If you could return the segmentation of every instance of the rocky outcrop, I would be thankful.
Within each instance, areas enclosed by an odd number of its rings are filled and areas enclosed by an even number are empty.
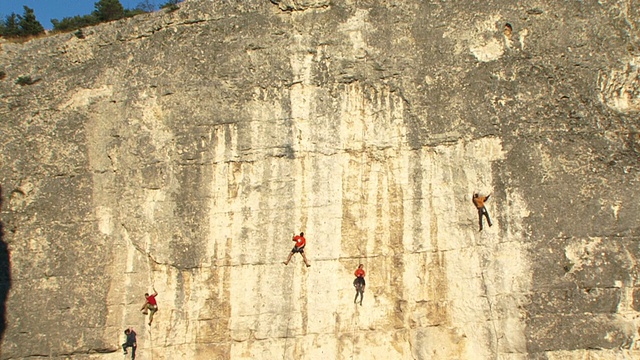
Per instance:
[[[283,11],[297,11],[318,8],[324,8],[330,6],[330,0],[270,0],[275,4]]]
[[[70,32],[18,44],[3,41],[0,56],[0,108],[2,205],[0,260],[0,294],[6,318],[0,358],[119,359],[126,326],[137,330],[139,359],[630,359],[639,357],[640,288],[638,284],[639,136],[639,10],[629,1],[574,2],[260,1],[190,1],[182,2],[178,11],[143,15],[86,29],[82,39]],[[494,225],[479,232],[472,193],[493,194],[486,205]],[[291,237],[302,230],[307,236],[308,269],[297,254],[288,266],[282,265],[292,246]],[[352,273],[360,262],[365,265],[367,286],[362,307],[353,303]],[[158,291],[159,310],[151,327],[140,312],[144,292]],[[16,84],[18,77],[38,79],[30,85]]]

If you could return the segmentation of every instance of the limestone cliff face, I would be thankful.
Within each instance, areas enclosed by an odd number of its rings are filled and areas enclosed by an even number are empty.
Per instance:
[[[237,2],[193,0],[182,3],[178,11],[144,15],[83,30],[84,39],[66,33],[19,44],[2,42],[0,68],[6,75],[0,82],[0,185],[2,189],[0,288],[6,320],[0,358],[119,359],[126,326],[138,331],[138,359],[631,359],[640,357],[639,217],[640,93],[640,6],[634,1],[443,1],[257,0]],[[487,207],[494,224],[479,233],[472,192],[492,193]],[[282,265],[292,246],[291,237],[302,230],[307,236],[308,269],[297,254],[288,266]],[[353,304],[353,272],[360,262],[365,265],[367,286],[362,307]],[[158,291],[159,311],[151,328],[139,311],[145,292]],[[20,86],[14,81],[29,75],[35,84]]]

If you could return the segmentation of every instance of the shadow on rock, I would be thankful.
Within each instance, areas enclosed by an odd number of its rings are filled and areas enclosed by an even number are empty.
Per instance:
[[[5,331],[7,327],[6,314],[6,304],[9,291],[11,287],[10,257],[7,243],[4,238],[4,223],[0,217],[0,351],[1,349],[1,341],[3,340]],[[4,198],[1,184],[0,187],[0,214],[2,214]]]

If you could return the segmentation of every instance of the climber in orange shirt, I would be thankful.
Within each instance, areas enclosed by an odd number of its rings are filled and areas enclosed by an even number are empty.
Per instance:
[[[485,207],[484,203],[489,199],[490,195],[485,196],[481,196],[477,193],[474,193],[472,199],[473,204],[475,205],[478,211],[479,221],[479,231],[483,231],[483,224],[482,217],[485,216],[487,220],[489,226],[492,226],[491,219],[490,221],[489,215]]]
[[[354,299],[354,303],[357,303],[358,294],[360,294],[360,304],[362,307],[362,303],[366,284],[365,281],[364,276],[365,278],[365,272],[363,268],[363,264],[359,264],[358,268],[355,270],[354,274],[356,277],[353,282],[353,284],[356,289],[356,294]]]
[[[295,235],[292,240],[296,242],[287,259],[283,264],[287,266],[292,257],[295,253],[300,253],[302,256],[305,263],[307,267],[311,267],[307,260],[306,256],[304,252],[304,248],[306,244],[306,240],[304,237],[304,233],[302,232],[301,231],[300,235]]]

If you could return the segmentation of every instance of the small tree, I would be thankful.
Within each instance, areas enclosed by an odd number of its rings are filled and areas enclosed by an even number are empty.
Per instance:
[[[65,31],[76,30],[80,28],[100,23],[94,13],[89,15],[69,17],[62,18],[62,20],[52,19],[51,22],[53,26],[53,30],[58,31]]]
[[[0,21],[0,36],[11,37],[30,36],[39,35],[45,32],[44,28],[36,18],[34,10],[24,5],[24,14],[21,16],[14,13],[6,17],[4,21]]]
[[[6,16],[5,20],[0,21],[0,36],[9,37],[15,37],[20,35],[19,20],[18,15],[14,13],[10,15]]]
[[[124,17],[125,13],[124,7],[122,5],[119,0],[101,0],[95,3],[95,9],[96,17],[101,21],[110,21],[120,19]]]
[[[167,2],[160,6],[162,9],[166,9],[169,11],[174,11],[178,9],[179,7],[177,4],[180,2],[177,0],[168,0]]]
[[[19,26],[21,31],[21,35],[27,35],[25,36],[34,35],[39,35],[44,33],[45,31],[41,23],[37,20],[35,15],[34,10],[24,5],[24,15],[19,17]]]
[[[34,80],[29,76],[21,76],[16,79],[15,83],[22,86],[35,84],[35,83],[39,81],[40,80]]]
[[[144,0],[140,2],[139,2],[136,8],[144,12],[152,12],[156,10],[156,6],[154,2],[150,0]]]
[[[137,8],[133,9],[125,9],[124,17],[132,17],[141,14],[145,13],[146,12],[140,9]]]

